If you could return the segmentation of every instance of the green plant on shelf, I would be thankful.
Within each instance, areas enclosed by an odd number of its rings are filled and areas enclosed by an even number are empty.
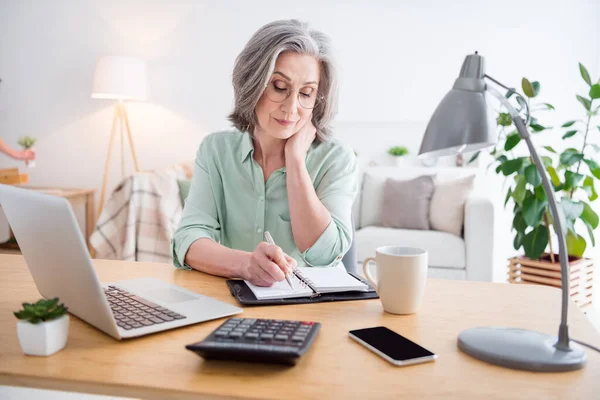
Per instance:
[[[408,149],[405,147],[397,146],[393,146],[395,147],[391,147],[388,151],[388,154],[398,157],[406,155],[409,153]]]

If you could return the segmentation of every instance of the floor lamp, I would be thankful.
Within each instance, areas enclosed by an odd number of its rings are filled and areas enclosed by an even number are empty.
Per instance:
[[[102,188],[98,211],[96,218],[99,218],[103,208],[113,145],[116,134],[116,128],[119,124],[121,144],[121,178],[124,179],[125,161],[124,148],[125,132],[127,135],[136,173],[140,170],[136,154],[124,100],[145,100],[147,95],[146,66],[143,60],[130,57],[108,56],[99,58],[95,71],[91,98],[119,100],[115,107],[107,156],[105,164]]]
[[[484,80],[486,79],[505,89],[514,91],[484,73],[484,58],[476,53],[467,56],[452,89],[441,101],[430,120],[421,145],[420,154],[436,156],[475,151],[492,145],[496,142],[495,121],[486,102],[486,92],[495,97],[506,107],[511,116],[521,138],[526,142],[530,154],[541,177],[550,207],[559,244],[559,258],[561,267],[562,295],[561,322],[556,336],[530,330],[506,327],[476,327],[462,331],[458,337],[458,346],[461,351],[483,361],[509,368],[543,372],[571,371],[585,367],[587,357],[583,349],[569,338],[567,319],[569,296],[569,277],[565,236],[552,186],[527,130],[527,124],[502,94]],[[525,120],[529,119],[529,109]]]

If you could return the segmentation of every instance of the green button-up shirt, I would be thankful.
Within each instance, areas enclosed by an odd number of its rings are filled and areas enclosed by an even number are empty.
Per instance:
[[[201,238],[209,238],[229,248],[252,252],[264,238],[264,232],[269,231],[277,245],[297,260],[299,266],[336,266],[350,246],[352,238],[351,208],[358,189],[357,169],[355,156],[351,148],[335,140],[327,142],[314,142],[306,155],[306,166],[319,199],[330,212],[333,219],[312,247],[301,253],[295,243],[292,232],[289,209],[285,167],[274,171],[265,184],[262,167],[253,159],[254,145],[249,133],[234,130],[210,134],[202,142],[196,156],[194,171],[189,193],[184,206],[182,218],[172,240],[172,250],[174,265],[178,268],[191,269],[184,262],[185,256],[192,243]]]

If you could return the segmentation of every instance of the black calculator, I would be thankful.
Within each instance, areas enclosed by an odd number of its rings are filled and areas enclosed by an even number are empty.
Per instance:
[[[187,345],[186,349],[191,350],[206,359],[213,359],[292,364],[296,364],[299,358],[308,350],[320,328],[321,324],[316,322],[285,320],[239,318],[231,318],[226,321],[201,342]]]

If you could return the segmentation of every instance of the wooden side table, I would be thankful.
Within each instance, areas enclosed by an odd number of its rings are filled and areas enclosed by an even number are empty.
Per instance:
[[[17,186],[25,189],[32,190],[64,198],[68,200],[72,205],[82,200],[85,202],[85,237],[86,243],[91,254],[94,252],[89,240],[94,229],[95,223],[94,205],[95,189],[60,188],[27,186]],[[12,230],[11,232],[11,239],[12,237]],[[17,249],[19,247],[12,247]]]

